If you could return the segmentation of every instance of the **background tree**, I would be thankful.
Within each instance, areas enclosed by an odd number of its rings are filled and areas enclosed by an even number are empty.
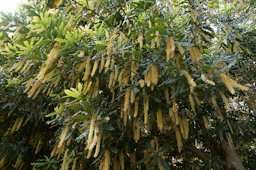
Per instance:
[[[216,1],[141,1],[105,0],[99,1],[89,0],[65,1],[35,1],[23,6],[19,12],[13,15],[2,14],[1,21],[0,43],[1,67],[1,95],[7,96],[1,99],[1,134],[0,167],[21,169],[28,168],[33,161],[34,168],[63,169],[191,169],[197,168],[214,169],[242,169],[255,167],[255,104],[251,95],[255,86],[255,67],[250,67],[255,60],[255,17],[253,0],[246,6],[242,5],[238,7],[238,1],[220,4]],[[248,16],[244,18],[242,12],[246,12]],[[244,102],[238,107],[239,100]]]

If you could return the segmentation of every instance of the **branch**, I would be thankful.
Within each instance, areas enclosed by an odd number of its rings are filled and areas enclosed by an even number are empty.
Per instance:
[[[234,146],[233,143],[229,143],[223,140],[221,143],[221,146],[223,149],[224,150],[227,163],[227,169],[244,170],[245,170],[244,166],[236,151]]]
[[[212,152],[210,153],[216,156],[223,156],[220,150],[220,147],[218,143],[214,140],[209,132],[209,130],[205,128],[204,124],[202,119],[200,118],[198,123],[200,127],[205,135],[203,135],[203,137],[206,147]]]
[[[207,163],[209,159],[209,157],[206,153],[201,150],[198,149],[194,146],[193,145],[190,149],[191,152],[197,157],[204,162]]]

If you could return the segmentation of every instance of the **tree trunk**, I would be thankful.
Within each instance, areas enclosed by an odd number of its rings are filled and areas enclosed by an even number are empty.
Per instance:
[[[229,143],[225,141],[222,141],[221,144],[221,146],[225,154],[225,158],[227,163],[227,170],[232,170],[230,169],[239,170],[245,170],[245,169],[235,149],[234,145]]]
[[[193,145],[190,149],[190,150],[193,154],[193,155],[197,157],[201,160],[206,163],[209,161],[209,156],[204,152],[198,149],[194,146]]]

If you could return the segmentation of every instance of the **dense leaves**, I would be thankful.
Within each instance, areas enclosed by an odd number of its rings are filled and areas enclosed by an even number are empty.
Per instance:
[[[214,1],[145,1],[135,0],[129,1],[103,0],[49,1],[25,3],[17,14],[1,14],[0,40],[1,72],[0,86],[1,102],[1,132],[0,167],[22,169],[32,167],[40,169],[185,169],[201,168],[208,169],[234,169],[253,168],[255,164],[255,97],[251,95],[255,88],[255,10],[253,1],[247,6],[238,7],[238,2],[227,3]],[[246,18],[242,12],[248,13]]]

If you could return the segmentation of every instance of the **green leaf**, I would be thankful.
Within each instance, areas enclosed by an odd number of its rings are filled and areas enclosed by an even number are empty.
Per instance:
[[[53,112],[48,114],[44,117],[52,117],[58,114],[57,112]]]
[[[213,69],[213,67],[205,65],[206,66],[202,66],[201,69],[201,70],[206,71]]]
[[[82,90],[82,85],[79,81],[78,85],[77,89],[78,87],[78,92],[80,92],[81,94]]]
[[[77,120],[85,121],[87,118],[87,116],[83,114],[78,114],[76,117]]]
[[[106,45],[98,44],[100,45],[95,45],[97,46],[93,47],[99,51],[105,50],[106,49]]]
[[[156,26],[148,30],[148,33],[147,31],[146,36],[150,35],[151,34],[156,32],[157,31],[158,31],[160,35],[167,35],[167,29],[165,27],[161,26]]]
[[[72,97],[78,99],[80,98],[79,94],[76,93],[70,90],[66,90],[68,89],[64,90],[64,92],[68,95],[66,96]]]
[[[16,44],[17,47],[24,51],[27,51],[28,50],[27,47],[24,46],[19,44]]]
[[[61,43],[66,43],[67,41],[67,40],[60,38],[55,38],[55,41]]]
[[[28,48],[30,48],[30,45],[28,41],[24,41],[24,45]]]

